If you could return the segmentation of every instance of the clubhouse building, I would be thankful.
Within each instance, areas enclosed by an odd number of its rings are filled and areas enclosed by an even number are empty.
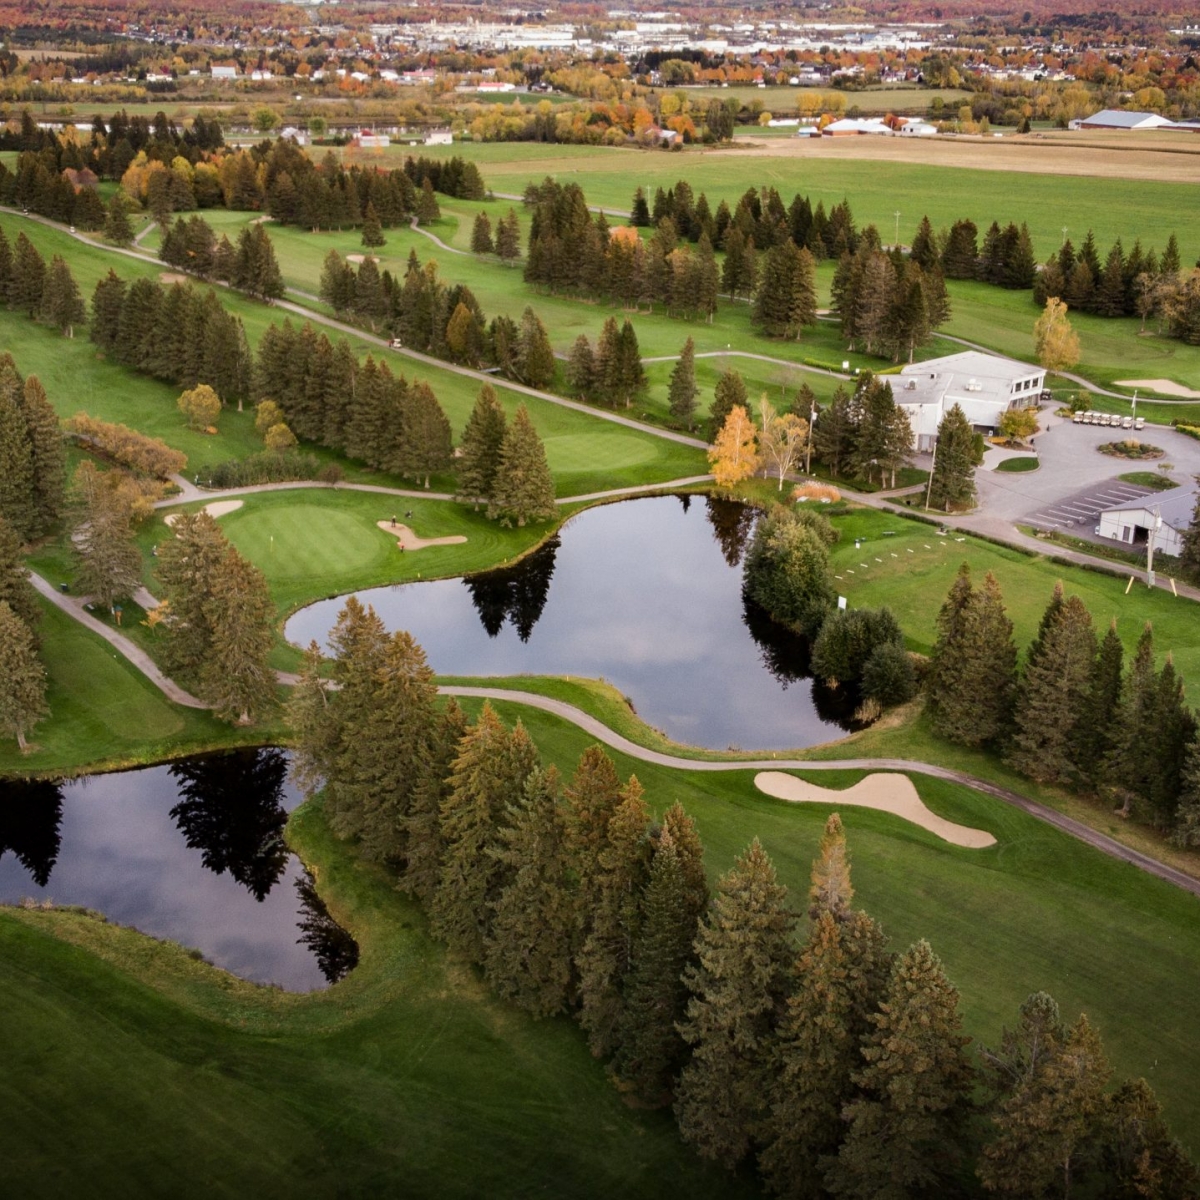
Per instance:
[[[1045,376],[1044,368],[973,350],[907,365],[898,375],[881,376],[890,384],[895,402],[904,408],[912,424],[916,448],[923,452],[932,449],[942,417],[957,403],[973,427],[984,434],[994,434],[1004,413],[1010,409],[1036,406],[1042,398]]]

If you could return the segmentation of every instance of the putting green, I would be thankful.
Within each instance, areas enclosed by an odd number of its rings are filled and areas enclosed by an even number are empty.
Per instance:
[[[286,506],[249,506],[223,519],[221,523],[226,534],[242,553],[259,565],[272,580],[289,580],[359,573],[382,563],[393,549],[395,542],[356,514],[321,505],[300,501]]]
[[[547,437],[545,443],[548,462],[555,473],[570,473],[586,470],[619,470],[652,462],[657,456],[658,448],[647,438],[638,435],[605,431],[604,437],[593,434],[573,434]]]

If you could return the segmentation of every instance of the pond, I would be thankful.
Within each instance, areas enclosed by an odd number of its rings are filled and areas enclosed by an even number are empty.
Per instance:
[[[545,674],[603,677],[629,698],[642,719],[675,740],[707,748],[792,749],[836,739],[849,727],[856,697],[816,685],[807,674],[807,646],[743,598],[741,560],[756,520],[757,510],[737,503],[683,496],[638,499],[587,510],[571,520],[558,537],[513,567],[465,578],[378,588],[358,593],[392,629],[407,629],[424,649],[431,666],[440,675],[495,676]],[[285,627],[288,639],[301,645],[324,641],[345,601],[339,598],[316,603],[294,614]]]
[[[52,900],[57,905],[80,905],[103,912],[109,919],[198,950],[213,963],[241,977],[295,991],[312,991],[339,979],[357,963],[357,945],[328,915],[305,868],[287,849],[282,836],[288,814],[302,799],[287,780],[287,756],[269,747],[195,758],[153,768],[94,776],[61,783],[0,780],[0,902]]]

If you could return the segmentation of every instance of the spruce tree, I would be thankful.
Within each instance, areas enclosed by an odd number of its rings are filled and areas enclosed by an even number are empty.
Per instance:
[[[126,248],[133,242],[134,232],[128,216],[127,202],[122,191],[118,190],[113,195],[107,207],[104,229],[104,236],[115,245]]]
[[[451,768],[467,726],[466,716],[452,697],[447,703],[440,720],[434,723],[430,741],[428,769],[413,789],[407,815],[404,820],[405,860],[402,881],[403,888],[428,905],[436,892],[440,880],[443,846],[441,827],[441,808],[449,793]]]
[[[492,904],[492,920],[485,951],[484,970],[488,980],[498,993],[535,1017],[551,1016],[565,1009],[571,978],[571,936],[574,913],[568,886],[568,864],[563,813],[557,769],[552,766],[545,770],[535,769],[527,779],[521,795],[506,804],[505,818],[492,853],[511,880]]]
[[[1198,495],[1189,525],[1183,535],[1179,561],[1179,572],[1182,577],[1192,583],[1200,583],[1200,495]]]
[[[704,850],[694,821],[677,799],[663,814],[662,828],[670,834],[679,860],[684,883],[684,897],[689,921],[696,923],[707,910],[710,899],[707,874],[704,865]]]
[[[931,658],[928,680],[928,703],[935,731],[950,740],[973,746],[997,739],[1007,728],[1011,711],[1016,674],[1016,649],[1012,639],[1012,624],[1005,614],[997,582],[989,571],[982,589],[973,590],[968,566],[963,564],[938,617],[938,637]]]
[[[1161,1105],[1147,1082],[1141,1078],[1121,1084],[1107,1099],[1103,1133],[1102,1174],[1106,1183],[1117,1195],[1158,1200],[1194,1200],[1200,1193],[1200,1175],[1181,1145],[1172,1135],[1163,1117]]]
[[[486,213],[481,212],[476,215],[472,228],[471,247],[473,253],[480,255],[491,254],[495,252],[495,246],[490,219]]]
[[[528,522],[552,519],[556,511],[553,482],[546,460],[544,447],[534,428],[524,404],[518,407],[512,423],[505,432],[488,507],[488,516],[515,520],[518,526],[523,526]]]
[[[86,311],[76,282],[66,262],[59,256],[55,255],[45,279],[40,306],[41,319],[54,326],[66,337],[73,338],[75,325],[83,322],[86,318]]]
[[[169,668],[191,674],[200,669],[211,651],[212,630],[204,610],[209,580],[224,556],[226,541],[214,519],[205,512],[181,514],[172,527],[173,536],[160,544],[156,567],[164,599],[168,602],[171,616],[163,656]]]
[[[1181,773],[1181,785],[1177,803],[1175,823],[1171,838],[1174,844],[1183,847],[1192,847],[1200,845],[1200,737],[1193,740],[1188,748]],[[0,550],[0,562],[4,553]],[[0,578],[0,589],[4,585]]]
[[[229,545],[209,580],[203,610],[212,631],[210,650],[199,673],[200,692],[219,719],[242,724],[260,720],[276,702],[276,679],[268,660],[273,646],[275,609],[264,574]]]
[[[592,915],[599,901],[603,871],[600,860],[608,841],[609,824],[622,800],[622,786],[612,760],[602,746],[595,744],[584,751],[564,792],[566,809],[565,836],[570,863],[576,882],[581,940],[589,932]]]
[[[84,460],[77,469],[73,482],[74,506],[79,515],[71,541],[73,551],[79,564],[75,582],[78,589],[106,608],[111,608],[117,600],[131,597],[141,584],[142,558],[135,540],[132,511],[126,499],[114,486],[110,475],[97,470],[91,462]]]
[[[477,720],[462,738],[449,778],[449,789],[441,808],[441,827],[444,849],[440,879],[430,907],[431,930],[476,965],[484,961],[493,901],[498,899],[507,871],[491,852],[498,847],[499,830],[505,806],[519,796],[536,765],[536,750],[520,723],[510,734],[486,702]]]
[[[487,502],[491,500],[507,426],[505,414],[491,385],[483,384],[464,431],[457,464],[458,496],[478,507],[481,501]]]
[[[871,1015],[872,1029],[861,1046],[865,1064],[852,1078],[861,1094],[843,1110],[849,1126],[836,1158],[827,1161],[825,1183],[832,1195],[857,1200],[936,1194],[949,1186],[958,1166],[974,1077],[965,1049],[970,1039],[962,1035],[957,992],[946,978],[939,961],[926,941],[920,941],[894,961],[879,1012]]]
[[[929,506],[947,511],[968,509],[976,502],[974,430],[960,407],[956,402],[942,419],[937,432],[936,458],[929,493]]]
[[[419,225],[427,225],[439,219],[441,215],[430,178],[426,175],[422,183],[415,213]]]
[[[36,592],[29,578],[29,573],[22,558],[20,542],[10,523],[0,514],[0,601],[6,602],[12,610],[36,635],[36,628],[41,618],[41,611]]]
[[[573,345],[566,368],[567,381],[573,392],[581,399],[590,399],[597,385],[597,365],[591,343],[586,334],[580,334]]]
[[[697,931],[697,915],[689,911],[686,880],[671,831],[664,827],[660,833],[641,901],[640,924],[632,946],[624,990],[625,1005],[619,1025],[613,1071],[642,1103],[658,1107],[670,1101],[673,1082],[686,1059],[686,1047],[676,1027],[685,1014],[688,993],[682,978],[685,968],[692,962]]]
[[[35,725],[49,714],[45,698],[47,681],[45,669],[38,657],[33,634],[30,628],[12,608],[6,600],[0,599],[0,732],[16,738],[20,750],[23,754],[29,749],[27,736]]]
[[[18,538],[23,542],[34,536],[38,528],[38,515],[35,494],[33,451],[23,409],[24,384],[10,353],[0,354],[0,516],[8,521]]]
[[[1104,1093],[1110,1072],[1097,1034],[1084,1014],[1063,1038],[1056,1031],[1025,1074],[1002,1101],[993,1117],[995,1135],[984,1147],[977,1172],[989,1191],[1012,1198],[1052,1194],[1070,1195],[1078,1178],[1080,1162],[1088,1157],[1098,1142],[1104,1107]]]
[[[22,231],[16,238],[12,280],[9,292],[10,304],[30,317],[36,317],[41,308],[46,276],[45,262],[36,247]]]
[[[809,895],[809,918],[815,921],[823,911],[840,923],[849,919],[854,891],[850,879],[850,870],[847,856],[845,832],[839,814],[833,813],[827,819],[822,835],[818,855],[813,865]]]
[[[1095,788],[1104,777],[1111,732],[1118,718],[1121,698],[1124,652],[1114,618],[1100,645],[1089,682],[1087,707],[1074,729],[1073,759],[1087,784]]]
[[[98,282],[92,296],[89,334],[92,341],[105,353],[111,353],[116,344],[126,289],[126,283],[110,269],[105,277]]]
[[[502,261],[510,265],[520,257],[520,233],[518,220],[515,212],[511,208],[507,215],[498,222],[497,227],[495,251]]]
[[[521,320],[517,359],[520,381],[533,388],[545,388],[553,381],[556,370],[556,364],[552,347],[544,325],[531,308],[526,306]]]
[[[695,380],[695,350],[694,341],[690,336],[685,343],[680,356],[672,371],[668,394],[670,415],[683,422],[690,430],[695,409],[698,390]]]
[[[384,246],[386,242],[378,213],[373,203],[368,201],[364,214],[361,235],[361,244],[368,248],[376,248]]]
[[[734,407],[748,408],[748,396],[745,384],[740,374],[731,367],[726,367],[714,388],[714,397],[709,412],[711,426],[714,431],[721,430]]]
[[[640,785],[632,775],[620,794],[622,798],[607,823],[603,842],[583,886],[594,898],[590,909],[581,913],[591,926],[576,956],[580,1002],[580,1022],[588,1037],[588,1044],[594,1056],[608,1059],[616,1050],[624,1016],[624,982],[640,920],[640,898],[647,879],[649,850],[649,814]]]
[[[31,450],[36,530],[45,533],[62,514],[65,490],[66,461],[64,441],[57,417],[37,376],[29,375],[24,382],[21,405]]]
[[[1075,727],[1086,715],[1097,647],[1090,615],[1079,598],[1072,595],[1044,631],[1038,656],[1031,656],[1018,690],[1011,746],[1007,755],[1010,765],[1038,782],[1072,782],[1077,776]]]
[[[689,967],[684,976],[691,998],[679,1032],[692,1048],[692,1057],[682,1071],[676,1091],[675,1111],[681,1135],[701,1156],[733,1169],[749,1154],[767,1113],[766,1090],[774,1038],[789,987],[794,917],[786,905],[787,894],[757,839],[720,880],[711,909],[701,925],[696,944],[697,963]]]

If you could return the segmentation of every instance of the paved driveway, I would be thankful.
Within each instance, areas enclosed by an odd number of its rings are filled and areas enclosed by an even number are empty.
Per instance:
[[[1153,490],[1116,480],[1095,488],[1086,489],[1079,493],[1055,502],[1030,515],[1029,523],[1043,529],[1066,529],[1078,534],[1090,534],[1098,525],[1099,513],[1116,505],[1127,503],[1145,495],[1153,494]]]

